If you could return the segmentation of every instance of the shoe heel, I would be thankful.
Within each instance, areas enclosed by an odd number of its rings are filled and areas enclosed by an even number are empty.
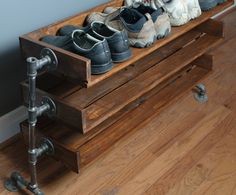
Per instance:
[[[108,62],[107,64],[97,65],[91,65],[91,71],[92,75],[98,75],[103,74],[109,71],[113,68],[113,64],[112,61]]]
[[[110,54],[113,55],[111,57],[113,62],[117,63],[126,61],[127,60],[132,56],[132,53],[130,49],[126,51],[121,53],[114,53]]]
[[[134,47],[139,48],[143,48],[148,47],[152,45],[156,42],[157,37],[155,36],[151,37],[150,36],[149,40],[145,39],[131,39],[129,38],[130,45],[132,45]]]

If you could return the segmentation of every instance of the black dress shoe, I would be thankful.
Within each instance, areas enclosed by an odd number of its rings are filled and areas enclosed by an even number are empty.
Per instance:
[[[132,55],[132,53],[129,46],[128,36],[126,32],[124,31],[119,31],[115,29],[109,27],[104,24],[104,23],[95,21],[90,25],[92,26],[82,27],[77,27],[72,25],[68,25],[61,28],[58,32],[59,35],[71,35],[74,30],[78,29],[82,30],[86,32],[92,36],[100,40],[106,39],[108,43],[111,53],[111,57],[113,62],[122,62],[128,60]]]
[[[108,45],[107,41],[105,39],[101,40],[99,40],[86,33],[82,30],[74,30],[71,36],[72,38],[74,50],[76,53],[80,55],[90,59],[91,61],[91,66],[92,74],[102,74],[112,69],[113,65],[111,58],[111,54]]]
[[[111,28],[105,25],[104,23],[100,22],[94,22],[91,24],[91,28],[90,33],[92,36],[97,38],[101,40],[104,39],[106,39],[108,43],[111,53],[111,55],[113,62],[121,62],[125,61],[131,57],[132,55],[129,45],[128,36],[126,32],[124,31],[119,31],[113,28]]]
[[[53,36],[49,35],[42,38],[41,41],[42,41],[60,48],[76,53],[82,56],[86,57],[91,60],[91,70],[92,74],[101,74],[106,72],[112,69],[113,65],[111,58],[111,54],[108,45],[107,41],[105,39],[101,41],[80,30],[75,30],[75,32],[71,34],[72,33],[62,36]]]

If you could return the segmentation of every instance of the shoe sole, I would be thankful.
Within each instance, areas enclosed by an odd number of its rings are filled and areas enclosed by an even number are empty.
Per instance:
[[[171,32],[171,30],[170,29],[166,29],[165,33],[163,34],[161,34],[157,35],[157,39],[160,40],[158,39],[162,39],[168,36]]]
[[[92,75],[98,75],[103,74],[109,71],[113,68],[113,64],[112,61],[108,62],[107,64],[99,65],[91,65],[91,71]]]
[[[112,60],[113,62],[118,63],[123,62],[129,59],[130,57],[131,59],[132,53],[130,49],[126,51],[121,53],[114,53],[110,54],[112,55]]]
[[[130,44],[134,47],[138,48],[142,48],[149,47],[155,43],[157,39],[157,38],[155,35],[153,38],[149,38],[149,40],[145,39],[129,39]]]

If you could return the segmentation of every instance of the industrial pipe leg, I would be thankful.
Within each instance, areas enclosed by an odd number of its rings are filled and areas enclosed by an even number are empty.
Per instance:
[[[207,91],[206,87],[202,84],[198,84],[198,86],[197,84],[195,88],[195,92],[194,96],[197,101],[201,103],[206,103],[208,100]]]
[[[54,150],[53,145],[49,140],[43,139],[39,147],[36,147],[36,137],[35,132],[36,130],[37,118],[46,112],[51,117],[56,111],[56,107],[53,101],[48,97],[43,97],[41,106],[37,107],[36,104],[36,81],[37,73],[39,69],[45,68],[49,71],[56,70],[58,62],[56,57],[53,51],[49,49],[43,49],[41,52],[41,59],[36,59],[38,58],[31,57],[27,59],[27,72],[29,83],[29,101],[28,112],[29,134],[29,142],[28,157],[31,179],[28,183],[20,174],[16,172],[12,173],[11,177],[5,183],[5,187],[10,191],[20,190],[21,189],[26,188],[34,194],[39,195],[44,195],[41,191],[38,186],[37,179],[37,172],[36,168],[37,162],[38,157],[44,154],[53,154]]]

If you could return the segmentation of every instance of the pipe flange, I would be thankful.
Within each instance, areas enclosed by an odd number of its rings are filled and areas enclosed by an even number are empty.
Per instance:
[[[209,100],[207,95],[203,95],[195,94],[195,98],[198,102],[203,103],[209,102],[207,101]]]
[[[19,190],[18,186],[17,185],[16,181],[15,181],[11,179],[7,179],[4,183],[4,185],[5,189],[6,189],[11,192],[18,192]]]
[[[50,156],[54,155],[55,152],[53,143],[48,139],[46,138],[42,138],[41,140],[41,144],[43,144],[47,145],[47,149],[46,154],[48,155],[52,155]]]
[[[49,71],[53,71],[57,69],[58,64],[58,60],[55,54],[52,50],[48,48],[45,48],[41,50],[40,57],[43,58],[49,58],[50,60],[49,59],[49,64],[47,66],[47,70]]]
[[[195,93],[194,96],[197,101],[201,103],[205,103],[208,102],[209,99],[207,95],[207,91],[205,85],[204,85],[200,83],[201,84],[196,85],[196,89],[199,91]]]
[[[4,183],[4,186],[8,191],[13,192],[17,192],[25,188],[28,184],[28,182],[20,175],[21,174],[17,172],[13,172],[10,177],[11,178],[7,179]]]
[[[50,108],[47,110],[46,114],[51,118],[55,116],[56,114],[56,106],[53,100],[50,98],[46,96],[42,97],[42,104],[48,104]]]

